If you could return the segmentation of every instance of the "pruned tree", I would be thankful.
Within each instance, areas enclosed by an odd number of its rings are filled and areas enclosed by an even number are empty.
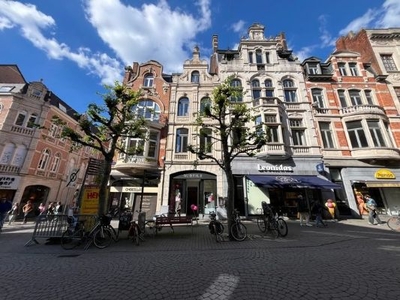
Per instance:
[[[143,150],[140,145],[135,147],[128,148],[124,141],[127,138],[140,138],[145,139],[144,130],[145,122],[144,118],[135,113],[135,108],[142,96],[141,91],[134,91],[116,81],[114,86],[105,86],[107,92],[102,96],[104,103],[100,105],[93,103],[88,105],[87,111],[83,114],[77,116],[78,124],[78,129],[69,127],[67,123],[57,116],[53,116],[52,121],[56,124],[61,126],[60,138],[65,138],[71,141],[71,152],[77,147],[88,147],[100,152],[104,158],[104,162],[101,174],[98,175],[99,187],[99,214],[105,213],[108,193],[107,188],[113,160],[117,153],[124,153],[130,155],[134,155]]]
[[[201,139],[199,145],[189,145],[188,147],[190,152],[196,154],[199,160],[209,159],[217,164],[224,172],[227,182],[227,202],[228,228],[230,228],[233,222],[232,213],[234,209],[235,189],[234,178],[232,170],[232,163],[235,158],[241,155],[254,156],[260,148],[266,144],[267,140],[266,134],[262,131],[263,123],[255,123],[255,113],[253,109],[245,104],[236,100],[242,98],[243,94],[242,87],[236,87],[232,85],[233,76],[230,76],[218,86],[214,88],[209,105],[206,105],[203,112],[200,112],[196,120],[198,128],[196,135]],[[220,155],[213,155],[211,150],[221,148]]]

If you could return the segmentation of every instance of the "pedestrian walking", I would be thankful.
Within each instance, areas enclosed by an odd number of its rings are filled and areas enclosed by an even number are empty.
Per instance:
[[[57,214],[62,214],[63,208],[61,202],[62,201],[58,201],[58,203],[57,201],[54,209],[54,214],[59,215]]]
[[[23,220],[23,224],[26,224],[27,222],[27,218],[29,214],[29,213],[33,211],[34,207],[31,201],[32,200],[28,200],[26,204],[23,207],[23,211],[24,215]]]
[[[19,203],[15,203],[12,208],[9,214],[9,218],[8,225],[12,225],[12,224],[15,220],[19,214],[20,210]]]
[[[378,225],[382,224],[382,222],[379,217],[377,213],[377,205],[376,201],[367,194],[363,197],[367,200],[366,202],[366,206],[368,210],[369,214],[368,219],[368,224],[373,225],[375,225],[375,221],[377,222],[376,224]]]
[[[317,200],[315,200],[312,206],[311,212],[312,211],[316,216],[315,223],[316,227],[326,227],[327,225],[323,222],[323,218],[322,217],[324,209],[327,209]]]
[[[2,231],[3,225],[7,216],[8,216],[9,211],[12,209],[12,203],[5,197],[1,197],[0,202],[0,232]]]
[[[297,200],[297,207],[299,215],[300,222],[300,226],[312,226],[309,221],[310,219],[309,211],[308,206],[307,200],[301,195],[298,195]]]
[[[45,205],[42,203],[41,202],[38,208],[39,214],[40,215],[44,214],[44,213],[46,210]]]

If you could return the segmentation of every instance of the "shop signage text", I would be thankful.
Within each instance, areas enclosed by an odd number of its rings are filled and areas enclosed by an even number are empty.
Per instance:
[[[122,192],[138,192],[142,190],[142,188],[140,187],[123,187],[122,190]]]
[[[376,171],[374,176],[375,176],[376,179],[396,179],[396,177],[394,173],[387,169],[380,169]]]
[[[18,188],[20,177],[16,176],[4,176],[0,175],[0,189],[16,190]]]
[[[258,164],[258,171],[261,172],[293,172],[293,168],[290,166],[277,165],[265,166],[261,166],[263,165]]]

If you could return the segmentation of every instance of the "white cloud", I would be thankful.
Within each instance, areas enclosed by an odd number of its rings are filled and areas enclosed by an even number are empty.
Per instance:
[[[374,9],[368,9],[366,13],[362,16],[355,19],[348,24],[344,29],[340,30],[339,35],[345,35],[351,31],[355,33],[356,33],[362,29],[365,28],[365,29],[369,27],[371,23],[375,20],[378,15],[378,11]]]
[[[133,61],[145,62],[151,59],[159,61],[167,72],[174,72],[181,71],[183,62],[188,58],[187,51],[192,51],[187,47],[196,45],[194,39],[198,33],[207,29],[211,26],[210,0],[200,0],[195,3],[199,8],[199,18],[178,9],[172,10],[166,0],[161,0],[156,4],[143,4],[139,9],[122,3],[118,0],[85,0],[85,10],[87,18],[102,39],[126,65],[131,65]],[[109,16],[119,16],[111,18]]]
[[[232,24],[231,28],[232,28],[234,32],[241,34],[243,34],[247,29],[245,27],[245,23],[246,25],[245,21],[241,20],[239,20],[239,21],[233,24]]]
[[[14,1],[0,1],[0,29],[15,27],[21,31],[22,36],[28,40],[36,47],[44,51],[50,58],[60,60],[65,58],[77,63],[77,65],[92,74],[100,76],[102,84],[112,84],[116,80],[121,80],[122,66],[116,59],[111,58],[105,54],[95,53],[94,55],[90,50],[79,49],[75,52],[70,49],[66,44],[58,42],[55,38],[46,37],[45,31],[54,28],[56,24],[53,18],[37,10],[36,6],[31,4],[25,4]]]
[[[400,1],[398,0],[386,0],[384,4],[382,5],[384,12],[376,24],[379,27],[386,27],[390,28],[396,27],[400,27]]]

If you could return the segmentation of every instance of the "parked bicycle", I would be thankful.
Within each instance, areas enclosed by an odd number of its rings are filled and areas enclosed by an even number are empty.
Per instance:
[[[390,229],[396,232],[400,232],[400,211],[398,207],[396,205],[394,208],[396,212],[395,214],[391,214],[393,215],[388,219],[387,224]]]
[[[286,221],[280,216],[276,213],[274,213],[273,209],[263,200],[261,204],[262,206],[262,213],[257,219],[257,225],[261,232],[268,234],[275,238],[279,237],[279,236],[283,237],[287,236],[288,232],[288,227]]]
[[[240,215],[239,211],[235,209],[232,213],[234,223],[233,221],[233,223],[230,228],[230,232],[232,237],[237,241],[242,241],[246,239],[247,235],[247,229],[245,225],[241,222]]]
[[[210,222],[208,226],[209,229],[211,234],[215,236],[216,242],[220,242],[224,240],[223,239],[222,235],[224,231],[224,227],[222,223],[216,219],[216,215],[215,212],[212,212],[208,215],[210,215]]]
[[[68,228],[62,235],[61,240],[61,244],[62,248],[66,250],[70,250],[76,248],[77,246],[84,245],[84,249],[87,250],[93,243],[98,249],[103,249],[109,246],[113,238],[112,236],[113,234],[109,228],[111,220],[111,218],[105,215],[96,216],[96,222],[90,231],[86,231],[85,224],[88,220],[77,220],[77,221],[73,218],[69,218],[68,221],[70,226]]]

